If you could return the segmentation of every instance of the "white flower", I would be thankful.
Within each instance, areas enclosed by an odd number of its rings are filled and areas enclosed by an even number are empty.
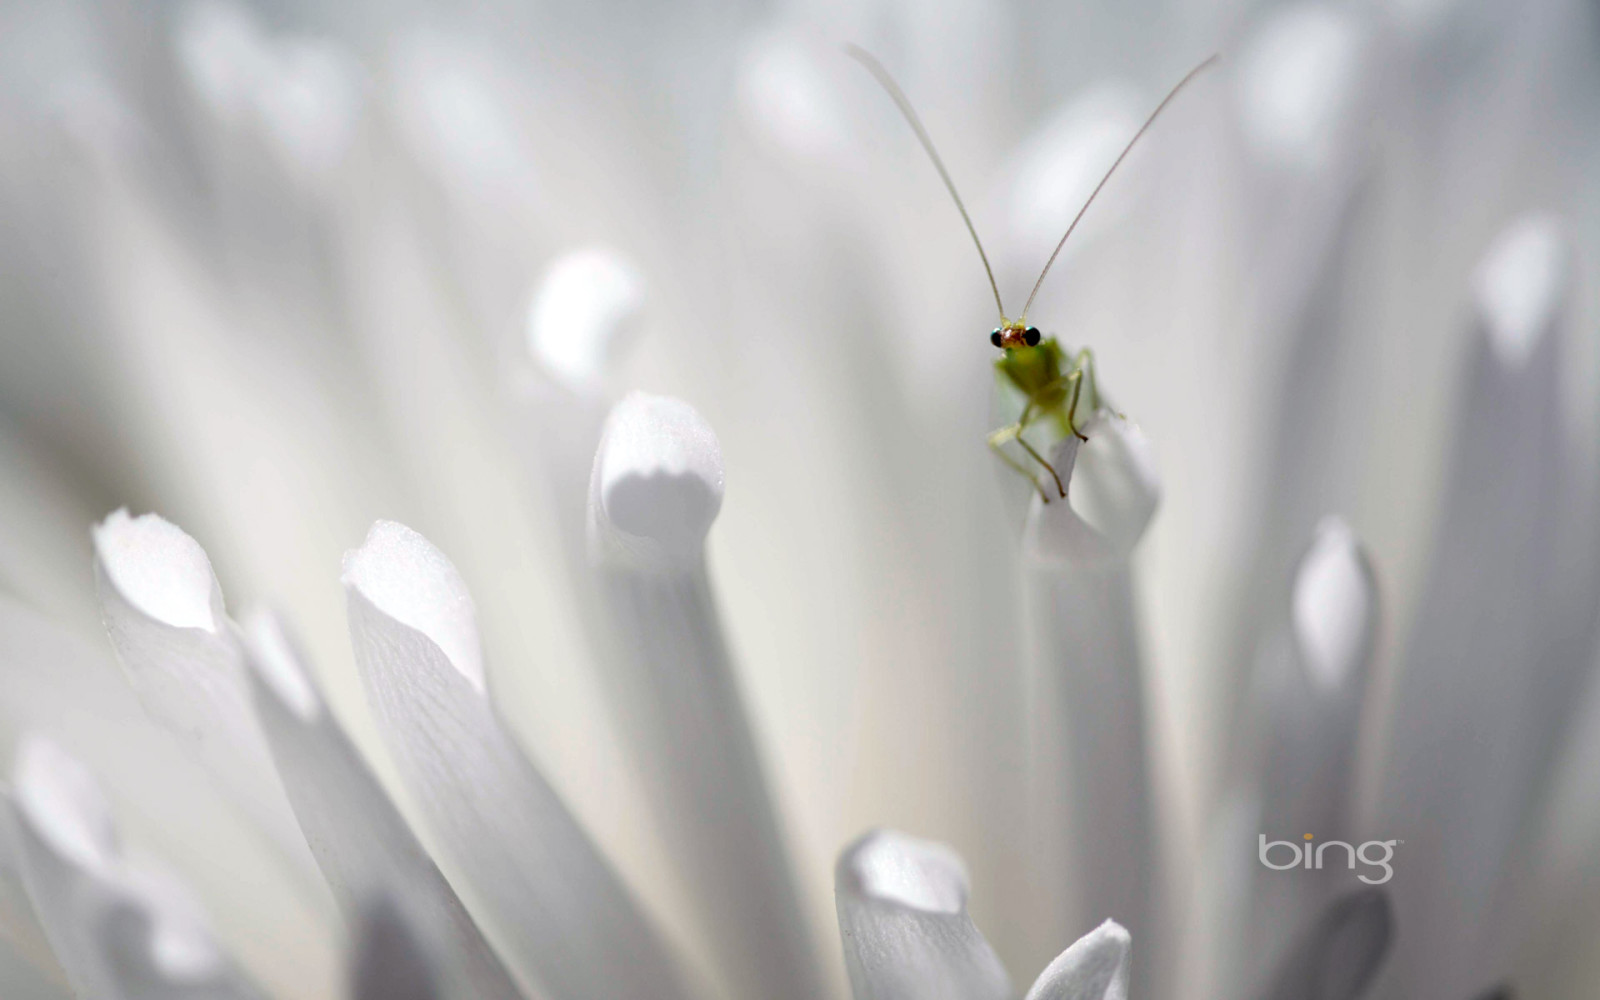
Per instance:
[[[0,755],[0,998],[164,997],[939,998],[1454,1000],[1594,994],[1600,770],[1600,495],[1594,283],[1597,109],[1592,14],[1573,3],[1198,4],[1184,10],[971,3],[757,8],[562,4],[312,11],[205,3],[22,5],[0,14]],[[1070,502],[1044,505],[982,448],[1007,401],[994,392],[989,291],[935,172],[841,41],[878,51],[917,103],[988,244],[1002,293],[1017,295],[1158,90],[1212,49],[1223,53],[1107,185],[1030,310],[1045,331],[1094,348],[1108,405],[1052,452]]]

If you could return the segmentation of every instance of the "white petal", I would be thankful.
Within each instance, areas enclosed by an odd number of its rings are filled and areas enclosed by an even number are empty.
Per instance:
[[[1270,161],[1304,169],[1325,165],[1336,151],[1341,123],[1360,80],[1361,37],[1352,18],[1340,9],[1318,3],[1299,3],[1276,9],[1247,44],[1240,56],[1237,89],[1243,129],[1255,152]]]
[[[1027,994],[1026,1000],[1127,1000],[1130,962],[1131,938],[1128,931],[1112,920],[1107,921],[1071,945],[1044,970]]]
[[[346,556],[342,578],[347,588],[356,588],[380,611],[420,632],[443,652],[449,662],[481,693],[485,686],[481,640],[477,629],[475,607],[457,570],[441,552],[414,530],[396,522],[380,520],[373,525],[362,547]]]
[[[449,561],[418,535],[400,526],[379,524],[368,539],[375,545],[347,554],[345,575],[352,640],[371,704],[385,738],[443,850],[485,909],[487,923],[514,959],[532,973],[552,1000],[605,997],[621,1000],[665,999],[684,996],[674,959],[615,874],[545,780],[505,731],[481,688],[481,664],[458,665],[424,629],[432,628],[475,657],[479,646],[462,633],[471,626],[471,601]],[[392,607],[420,615],[417,623],[386,612],[364,591],[361,580],[374,580]],[[448,605],[447,614],[416,601],[423,593]]]
[[[1319,524],[1311,547],[1296,573],[1292,597],[1293,631],[1310,680],[1322,691],[1329,692],[1342,688],[1362,666],[1372,644],[1376,620],[1375,589],[1371,571],[1351,529],[1339,518],[1329,517]]]
[[[1006,219],[1013,238],[1007,258],[1032,281],[1042,261],[1050,255],[1064,231],[1146,115],[1138,91],[1124,84],[1102,81],[1053,112],[1046,124],[1031,138],[1016,160]],[[1129,202],[1103,199],[1064,250],[1060,266],[1098,240],[1097,236],[1113,227]],[[1141,169],[1137,160],[1125,165],[1121,183],[1136,191],[1140,180],[1127,174]]]
[[[315,858],[352,927],[360,925],[364,904],[379,893],[387,894],[424,936],[440,949],[439,959],[453,994],[491,999],[520,997],[509,976],[455,894],[386,794],[315,688],[297,648],[274,615],[263,611],[247,616],[244,627],[258,713],[291,802]]]
[[[1115,551],[1106,538],[1090,527],[1069,503],[1053,495],[1048,503],[1036,492],[1031,501],[1024,530],[1023,551],[1030,560],[1045,563],[1101,564],[1115,559]],[[1052,466],[1065,484],[1070,483],[1081,442],[1076,437],[1068,436],[1054,445],[1049,456]],[[1046,482],[1045,489],[1053,489],[1053,483]]]
[[[248,820],[194,759],[148,718],[101,638],[87,645],[28,610],[0,597],[0,742],[11,746],[30,730],[52,738],[90,766],[145,835],[141,845],[167,859],[203,897],[219,931],[258,979],[280,996],[318,995],[335,977],[337,918],[326,888],[313,900],[304,881],[288,875],[281,853]],[[42,933],[14,934],[14,895],[8,892],[0,903],[0,928],[34,965],[47,969],[53,962]],[[277,928],[270,938],[255,932],[260,925]],[[20,891],[22,910],[32,911],[25,891]],[[12,828],[8,818],[0,832]]]
[[[1160,481],[1150,442],[1140,429],[1120,416],[1102,409],[1082,425],[1087,442],[1070,435],[1052,445],[1050,461],[1068,490],[1066,502],[1053,494],[1047,504],[1037,493],[1032,500],[1024,535],[1024,553],[1035,563],[1094,565],[1123,561],[1146,532],[1160,499]]]
[[[269,751],[253,716],[239,643],[226,622],[222,597],[203,549],[179,528],[151,513],[134,519],[118,510],[94,530],[96,574],[107,632],[130,682],[149,716],[173,734],[185,750],[212,775],[219,788],[268,835],[316,892],[320,881],[275,771]]]
[[[1490,335],[1489,341],[1504,363],[1514,368],[1524,364],[1553,321],[1562,302],[1570,270],[1567,241],[1559,218],[1547,213],[1527,213],[1502,232],[1486,254],[1476,275],[1475,290],[1478,305]]]
[[[182,887],[167,878],[126,865],[120,856],[109,806],[91,775],[76,761],[49,741],[28,737],[19,749],[15,769],[14,809],[21,841],[21,858],[25,882],[51,943],[78,995],[108,1000],[161,1000],[198,995],[224,1000],[259,996],[216,945],[196,904]]]
[[[1161,485],[1152,445],[1145,432],[1122,416],[1102,410],[1085,423],[1083,430],[1089,440],[1080,445],[1068,485],[1069,503],[1083,520],[1108,540],[1117,552],[1129,552],[1143,536],[1159,504]]]
[[[1561,401],[1565,340],[1555,334],[1565,309],[1552,304],[1522,358],[1509,356],[1487,315],[1477,330],[1458,414],[1428,573],[1396,684],[1376,835],[1404,841],[1405,878],[1393,884],[1398,920],[1405,929],[1406,947],[1397,954],[1396,984],[1407,992],[1439,991],[1462,994],[1505,972],[1474,944],[1502,936],[1505,910],[1495,905],[1517,853],[1532,831],[1525,818],[1542,795],[1580,693],[1593,670],[1592,628],[1600,587],[1590,556],[1598,541],[1592,501],[1572,470],[1582,467]]]
[[[678,400],[634,392],[617,404],[608,418],[596,462],[591,510],[595,517],[592,535],[596,546],[610,559],[625,551],[641,561],[672,566],[690,565],[700,558],[705,537],[721,506],[724,486],[722,457],[715,433],[689,405]]]
[[[808,1000],[824,993],[778,823],[717,614],[703,558],[686,551],[666,569],[634,559],[627,542],[606,544],[624,531],[612,519],[619,513],[632,525],[642,521],[632,507],[665,498],[643,521],[652,538],[672,538],[679,549],[705,535],[706,504],[720,482],[720,458],[711,432],[685,404],[633,395],[617,406],[595,459],[590,508],[599,603],[611,626],[613,655],[602,660],[609,692],[664,826],[667,839],[710,923],[710,937],[737,994]],[[642,481],[629,488],[614,482],[610,505],[605,502],[607,473],[620,480],[637,477]],[[681,493],[689,502],[670,500]]]
[[[1240,740],[1240,780],[1252,786],[1258,809],[1254,829],[1230,845],[1237,862],[1246,866],[1250,901],[1240,940],[1249,942],[1247,982],[1256,982],[1280,960],[1294,933],[1324,905],[1334,887],[1345,888],[1351,875],[1338,867],[1296,878],[1276,878],[1255,859],[1257,832],[1274,839],[1296,840],[1309,832],[1319,841],[1360,842],[1355,822],[1356,750],[1375,645],[1378,610],[1376,585],[1370,565],[1350,529],[1335,517],[1323,521],[1295,576],[1289,619],[1272,622],[1256,659],[1248,720],[1259,727]]]
[[[209,559],[200,545],[178,527],[151,513],[132,519],[125,508],[115,511],[94,529],[95,552],[101,566],[120,595],[148,618],[173,628],[195,628],[217,633],[221,599]]]
[[[1033,839],[1039,846],[1036,883],[1048,933],[1058,941],[1091,920],[1115,918],[1149,945],[1154,932],[1151,908],[1157,886],[1144,682],[1129,549],[1153,511],[1154,491],[1137,485],[1101,493],[1133,514],[1121,539],[1114,543],[1082,521],[1066,502],[1036,503],[1030,525],[1042,532],[1050,518],[1068,542],[1089,539],[1065,558],[1043,559],[1030,549],[1024,591],[1033,711],[1029,804]],[[1086,428],[1091,442],[1081,445],[1070,437],[1054,451],[1056,467],[1069,477],[1069,501],[1074,503],[1087,469],[1070,461],[1074,452],[1081,463],[1097,439],[1125,438],[1126,424],[1103,415]],[[1128,474],[1112,477],[1125,484],[1151,484],[1155,477],[1145,461],[1133,462],[1134,448],[1107,447],[1099,473],[1114,467]]]
[[[968,889],[966,870],[958,855],[946,847],[888,830],[868,832],[840,855],[835,872],[836,904],[847,970],[856,1000],[999,1000],[1011,996],[1011,984],[999,960],[966,912]]]
[[[532,299],[527,324],[528,349],[538,362],[556,378],[577,389],[598,381],[616,344],[636,327],[644,298],[644,279],[628,259],[610,248],[596,247],[571,251],[561,256],[547,268]]]

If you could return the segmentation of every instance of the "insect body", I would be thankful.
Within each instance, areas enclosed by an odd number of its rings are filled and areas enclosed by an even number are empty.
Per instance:
[[[1047,273],[1088,208],[1143,134],[1182,88],[1218,58],[1214,54],[1195,67],[1171,89],[1129,141],[1081,207],[1047,261],[1018,319],[1007,318],[993,272],[973,223],[937,151],[906,96],[877,59],[857,46],[847,46],[847,52],[869,70],[892,98],[915,133],[951,195],[982,260],[1000,317],[1000,324],[990,333],[990,342],[1004,353],[994,362],[999,377],[1021,394],[1025,402],[1017,422],[990,433],[987,443],[1006,464],[1031,482],[1045,503],[1051,502],[1051,492],[1029,466],[1006,447],[1012,444],[1047,473],[1058,497],[1066,498],[1066,486],[1053,466],[1024,436],[1031,426],[1048,423],[1060,438],[1070,434],[1087,441],[1077,421],[1079,412],[1092,415],[1101,405],[1095,379],[1092,353],[1086,348],[1070,356],[1054,337],[1043,337],[1037,327],[1028,324],[1027,315]]]

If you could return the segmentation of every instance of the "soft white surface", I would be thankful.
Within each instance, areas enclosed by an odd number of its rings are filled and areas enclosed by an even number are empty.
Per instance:
[[[1305,168],[1323,165],[1337,148],[1338,128],[1357,83],[1361,66],[1361,36],[1348,13],[1320,3],[1301,3],[1274,11],[1248,43],[1240,57],[1236,88],[1243,132],[1257,153],[1271,162]]]
[[[855,890],[868,897],[932,913],[960,914],[965,908],[968,890],[968,874],[959,856],[945,845],[912,837],[892,830],[878,830],[861,839],[840,858],[840,874],[852,879]]]
[[[721,506],[724,488],[723,461],[715,433],[693,408],[680,400],[636,392],[625,397],[611,412],[597,458],[599,500],[608,523],[623,532],[655,541],[672,554],[697,553]]]
[[[1119,552],[1127,552],[1142,538],[1160,501],[1161,485],[1152,443],[1142,429],[1125,418],[1103,410],[1084,425],[1089,440],[1080,444],[1068,492],[1071,507]]]
[[[118,591],[133,606],[158,622],[178,628],[201,628],[215,633],[216,623],[212,605],[215,578],[204,548],[179,528],[154,513],[131,517],[125,508],[115,511],[92,531],[95,550],[101,564]]]
[[[191,5],[178,26],[178,60],[196,94],[225,122],[255,124],[289,166],[319,173],[338,165],[348,148],[361,105],[360,74],[353,59],[339,47],[325,39],[269,39],[242,5],[214,1]]]
[[[1010,187],[1007,219],[1012,237],[1009,253],[1016,253],[1036,276],[1069,224],[1144,119],[1139,96],[1135,89],[1122,84],[1102,84],[1084,93],[1056,112],[1020,155],[1015,181]],[[1101,199],[1063,252],[1065,259],[1093,240],[1090,234],[1110,229],[1118,219],[1117,203]],[[1134,164],[1124,163],[1121,171],[1133,172]],[[1119,182],[1131,182],[1124,175]]]
[[[636,322],[645,298],[644,279],[635,267],[620,253],[607,247],[592,247],[565,253],[547,268],[534,295],[528,316],[527,335],[529,351],[548,371],[569,384],[581,387],[600,378],[610,349],[620,335]]]
[[[1302,561],[1294,581],[1292,604],[1294,632],[1312,682],[1321,690],[1333,690],[1341,687],[1357,664],[1366,643],[1374,602],[1370,581],[1355,536],[1342,520],[1332,516],[1319,523],[1312,546]]]
[[[448,558],[419,533],[397,522],[380,520],[373,524],[363,545],[345,555],[342,580],[346,586],[356,588],[379,610],[433,640],[452,664],[481,692],[485,683],[482,649],[473,601],[459,572]]]
[[[1036,491],[1031,499],[1023,536],[1023,553],[1030,560],[1044,564],[1102,564],[1116,555],[1116,549],[1107,538],[1088,524],[1076,511],[1071,500],[1077,459],[1082,445],[1078,438],[1069,435],[1053,445],[1048,457],[1057,474],[1068,487],[1068,499],[1059,498],[1052,480],[1040,469],[1040,480],[1051,496],[1048,503]]]
[[[215,944],[202,911],[186,888],[169,876],[127,864],[120,855],[115,828],[106,799],[89,771],[50,741],[25,735],[14,771],[20,849],[17,860],[35,910],[71,984],[78,995],[111,998],[157,998],[193,995],[226,1000],[257,995]]]
[[[188,889],[173,877],[161,872],[131,868],[121,874],[129,893],[140,900],[151,923],[147,942],[125,942],[144,952],[141,956],[174,983],[190,983],[226,973],[227,962],[208,929],[204,913]]]
[[[313,721],[321,711],[321,700],[301,665],[300,659],[277,616],[265,608],[254,608],[245,615],[242,626],[247,641],[248,661],[255,666],[257,673],[281,702],[302,721]]]
[[[1497,237],[1485,254],[1475,279],[1475,297],[1497,355],[1508,366],[1519,367],[1532,353],[1560,305],[1567,282],[1569,251],[1560,221],[1552,214],[1536,212],[1520,216]]]
[[[838,112],[838,99],[808,49],[794,38],[769,34],[749,41],[740,56],[737,90],[741,114],[749,125],[784,151],[801,156],[829,156],[841,149],[848,137]]]
[[[116,832],[109,804],[87,769],[49,740],[28,734],[20,741],[14,768],[14,797],[18,806],[37,831],[48,839],[54,848],[80,865],[91,867],[103,864],[118,851]]]
[[[1044,970],[1028,993],[1026,1000],[1127,1000],[1131,943],[1129,931],[1110,919],[1071,945]]]

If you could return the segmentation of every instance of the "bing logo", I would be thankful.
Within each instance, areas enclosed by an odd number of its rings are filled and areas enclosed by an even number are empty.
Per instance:
[[[1333,840],[1314,845],[1314,834],[1307,833],[1303,837],[1304,844],[1284,840],[1268,841],[1265,834],[1259,834],[1258,858],[1263,866],[1278,871],[1293,869],[1323,870],[1329,849],[1334,849],[1333,864],[1337,865],[1342,859],[1350,870],[1356,870],[1358,860],[1369,868],[1370,873],[1383,872],[1379,878],[1366,873],[1356,876],[1364,883],[1375,885],[1387,883],[1395,874],[1391,863],[1397,841],[1368,841],[1356,846],[1346,842]]]

